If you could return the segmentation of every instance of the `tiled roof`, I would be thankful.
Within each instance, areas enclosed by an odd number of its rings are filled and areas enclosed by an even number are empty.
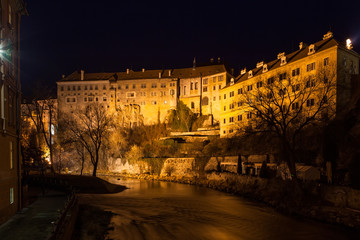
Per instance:
[[[315,49],[315,54],[335,46],[338,46],[344,49],[346,49],[344,44],[341,43],[332,38],[328,38],[314,43]],[[304,47],[303,48],[289,54],[285,55],[286,57],[287,64],[297,61],[308,56],[309,48],[310,44],[309,46],[304,45]],[[280,64],[281,59],[276,59],[267,63],[264,63],[264,65],[267,64],[268,71],[270,71],[278,68],[281,67]],[[237,83],[248,80],[249,72],[248,70],[245,74],[240,75],[236,77],[235,82],[236,83]],[[259,68],[250,69],[253,73],[253,77],[263,74],[262,71],[263,67],[259,67]],[[358,53],[353,52],[356,54]]]
[[[213,65],[197,67],[195,69],[191,68],[172,69],[158,70],[153,70],[137,71],[129,70],[129,73],[125,72],[101,73],[84,73],[84,81],[108,80],[113,81],[145,79],[159,79],[159,73],[161,73],[161,78],[181,78],[179,79],[188,78],[193,78],[203,76],[207,76],[216,74],[226,72],[226,67],[222,64],[217,65]],[[81,72],[76,71],[64,78],[57,82],[75,81],[79,81],[81,77]],[[168,75],[170,70],[170,76]]]

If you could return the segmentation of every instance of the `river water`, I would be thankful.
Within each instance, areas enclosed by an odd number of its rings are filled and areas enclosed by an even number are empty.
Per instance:
[[[84,194],[79,197],[81,201],[95,205],[107,211],[111,211],[116,215],[112,216],[108,238],[113,239],[183,239],[187,240],[196,239],[292,239],[327,239],[360,239],[359,232],[341,227],[285,216],[262,204],[239,197],[202,187],[174,183],[150,181],[143,181],[131,179],[118,180],[114,178],[108,178],[110,182],[126,186],[130,188],[120,193],[103,195]]]

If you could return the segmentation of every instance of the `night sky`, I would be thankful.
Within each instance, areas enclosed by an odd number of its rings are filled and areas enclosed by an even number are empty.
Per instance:
[[[22,17],[21,32],[21,81],[24,94],[28,96],[39,83],[55,89],[55,82],[60,79],[62,74],[69,74],[76,70],[83,69],[87,72],[102,72],[125,71],[126,67],[134,70],[147,69],[159,69],[167,67],[191,67],[194,56],[199,64],[208,62],[210,58],[221,58],[238,73],[241,68],[254,68],[257,62],[274,60],[279,52],[289,53],[297,49],[300,41],[310,44],[320,40],[330,28],[337,40],[342,41],[351,37],[356,52],[360,47],[360,1],[335,1],[331,0],[311,1],[246,1],[206,1],[202,2],[180,1],[154,2],[127,1],[57,0],[26,0],[29,16]]]

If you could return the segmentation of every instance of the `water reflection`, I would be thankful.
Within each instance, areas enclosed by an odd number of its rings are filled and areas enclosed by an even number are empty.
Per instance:
[[[351,230],[325,224],[297,219],[284,216],[261,204],[252,202],[239,197],[209,189],[190,185],[151,181],[142,181],[127,179],[108,178],[110,182],[125,185],[128,189],[120,193],[108,195],[82,195],[85,200],[115,213],[111,224],[113,228],[109,233],[109,239],[328,239],[357,239],[359,233]]]

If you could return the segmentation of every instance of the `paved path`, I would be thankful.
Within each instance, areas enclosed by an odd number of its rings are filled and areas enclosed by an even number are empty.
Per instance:
[[[51,235],[53,227],[51,222],[57,220],[60,209],[63,209],[66,199],[66,195],[61,192],[51,191],[47,191],[45,195],[40,197],[33,203],[25,208],[10,219],[6,222],[0,226],[0,240],[42,240],[48,239]]]

